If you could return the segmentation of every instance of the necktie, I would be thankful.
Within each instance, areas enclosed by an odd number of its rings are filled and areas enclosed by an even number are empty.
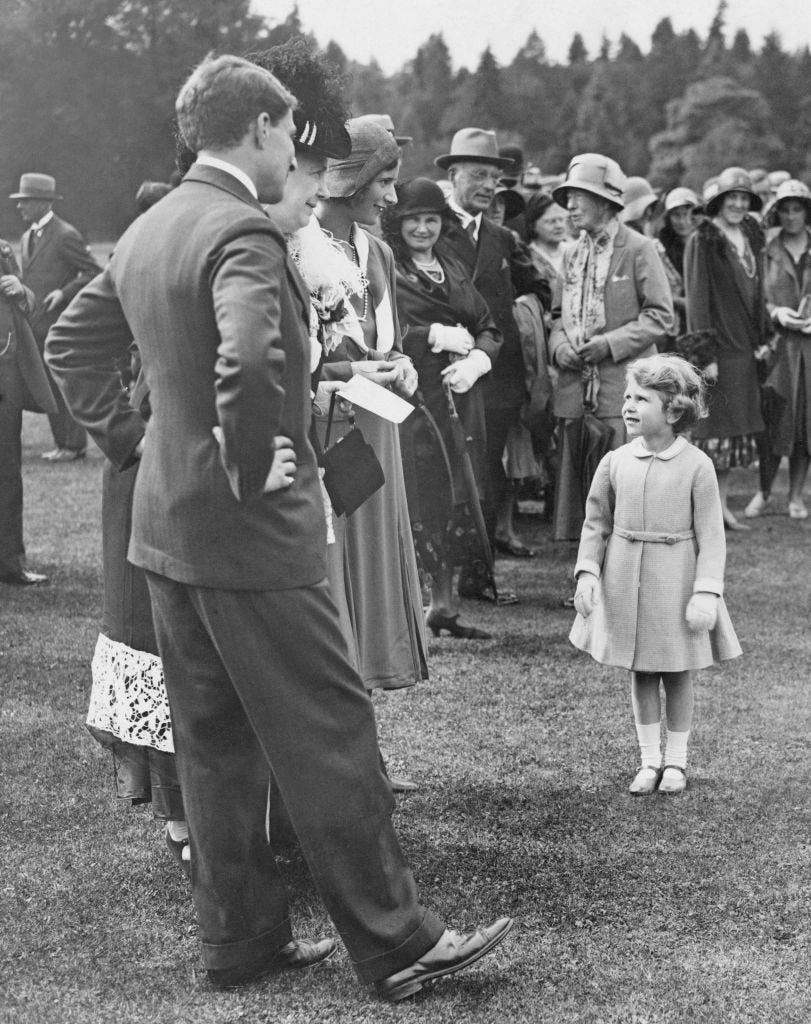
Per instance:
[[[29,231],[28,244],[28,259],[30,260],[33,256],[35,249],[36,241],[37,239],[36,232],[33,228]]]
[[[476,221],[471,219],[465,229],[472,244],[475,248],[477,246],[476,227]]]

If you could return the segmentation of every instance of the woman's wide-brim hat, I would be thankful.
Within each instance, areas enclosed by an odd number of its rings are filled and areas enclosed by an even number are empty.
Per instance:
[[[495,133],[477,128],[463,128],[456,132],[451,143],[450,152],[435,158],[434,164],[443,169],[448,169],[453,163],[464,162],[485,163],[501,168],[509,167],[512,163],[512,159],[500,156]]]
[[[717,214],[723,202],[724,197],[732,192],[739,191],[747,193],[750,197],[750,210],[757,212],[762,209],[763,203],[762,199],[755,190],[750,175],[745,169],[738,167],[731,167],[724,169],[717,178],[712,180],[706,185],[703,197],[705,212],[711,217]]]
[[[402,156],[401,151],[394,138],[386,129],[361,117],[352,119],[346,124],[352,147],[349,154],[343,158],[331,159],[327,167],[325,182],[330,198],[350,198],[371,182],[383,170],[396,164]]]
[[[9,198],[14,200],[27,199],[45,200],[51,201],[63,198],[56,191],[55,178],[49,175],[40,173],[25,173],[20,177],[19,191],[10,195]]]
[[[804,204],[806,211],[806,222],[811,228],[811,190],[802,182],[796,179],[789,179],[780,184],[773,199],[766,209],[763,218],[763,224],[767,227],[774,227],[779,226],[779,206],[782,201],[789,199],[796,199]]]
[[[638,176],[627,177],[626,187],[623,195],[624,207],[620,218],[625,223],[639,221],[650,208],[658,202],[658,197],[647,180]]]
[[[445,215],[451,212],[446,201],[444,191],[433,181],[425,177],[419,177],[401,183],[396,186],[397,198],[397,206],[389,213],[399,219],[422,214],[432,214]]]
[[[623,209],[626,184],[626,177],[619,164],[611,158],[595,153],[586,153],[574,157],[569,164],[564,181],[552,191],[553,197],[558,204],[565,208],[569,189],[577,189],[595,195],[608,201],[619,210]]]

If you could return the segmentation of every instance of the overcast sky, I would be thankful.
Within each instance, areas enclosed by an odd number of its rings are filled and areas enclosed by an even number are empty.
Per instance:
[[[451,52],[454,68],[465,66],[474,70],[482,52],[489,44],[499,64],[508,64],[534,27],[545,42],[550,61],[564,62],[574,33],[580,31],[592,56],[598,51],[603,33],[614,43],[624,31],[647,52],[652,32],[659,20],[669,16],[676,32],[693,27],[704,38],[717,8],[717,0],[562,0],[557,3],[541,0],[339,0],[297,0],[304,29],[313,32],[322,47],[333,38],[348,56],[365,63],[374,57],[387,75],[399,69],[431,34],[441,32]],[[794,51],[811,43],[811,0],[729,0],[726,18],[729,42],[738,28],[747,28],[754,48],[759,48],[764,36],[774,29],[780,34],[785,50]],[[278,23],[293,9],[293,0],[253,0],[253,9]]]

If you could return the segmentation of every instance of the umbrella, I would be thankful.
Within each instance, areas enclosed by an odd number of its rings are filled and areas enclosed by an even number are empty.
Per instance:
[[[560,464],[558,470],[554,522],[554,535],[556,539],[578,539],[584,519],[586,499],[599,462],[611,448],[614,432],[613,428],[587,411],[584,416],[563,421],[560,440]]]
[[[453,445],[460,462],[470,512],[481,549],[483,560],[487,574],[487,583],[492,587],[494,598],[498,602],[498,593],[496,587],[494,571],[494,559],[481,506],[480,497],[470,452],[473,442],[462,424],[457,411],[450,385],[444,383],[443,388],[447,401]]]

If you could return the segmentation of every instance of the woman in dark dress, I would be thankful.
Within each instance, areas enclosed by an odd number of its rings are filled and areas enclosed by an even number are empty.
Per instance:
[[[771,487],[782,457],[789,458],[789,480],[788,513],[791,518],[800,520],[808,518],[808,510],[802,496],[811,454],[811,325],[811,193],[805,183],[790,179],[780,185],[773,203],[764,219],[766,228],[780,228],[767,243],[765,258],[765,293],[768,310],[777,333],[776,360],[765,385],[780,398],[782,408],[769,430],[772,456],[769,476],[761,472],[761,487],[746,507],[745,515],[750,519],[763,514],[770,501]]]
[[[760,224],[748,214],[762,205],[745,170],[735,167],[725,169],[704,194],[706,217],[688,239],[685,254],[685,277],[687,328],[690,333],[704,332],[711,342],[712,351],[704,361],[704,376],[712,385],[709,394],[709,416],[701,421],[694,434],[694,442],[711,457],[716,470],[725,524],[731,530],[749,529],[728,508],[729,471],[769,454],[758,449],[764,433],[757,362],[765,358],[768,317],[764,300],[762,267],[764,239]]]
[[[398,205],[383,215],[384,236],[395,254],[397,309],[403,335],[403,348],[417,369],[423,401],[442,437],[448,462],[438,444],[430,419],[417,411],[400,426],[413,535],[422,567],[431,580],[431,602],[425,622],[436,636],[444,630],[454,636],[472,639],[489,638],[483,631],[460,624],[454,574],[476,542],[469,510],[470,495],[466,491],[460,461],[453,445],[449,402],[445,389],[449,387],[467,437],[473,439],[469,451],[480,488],[485,448],[484,406],[477,382],[491,368],[491,357],[497,351],[499,335],[485,302],[474,287],[466,269],[451,257],[437,255],[434,247],[450,214],[441,189],[427,178],[417,178],[397,188]]]

